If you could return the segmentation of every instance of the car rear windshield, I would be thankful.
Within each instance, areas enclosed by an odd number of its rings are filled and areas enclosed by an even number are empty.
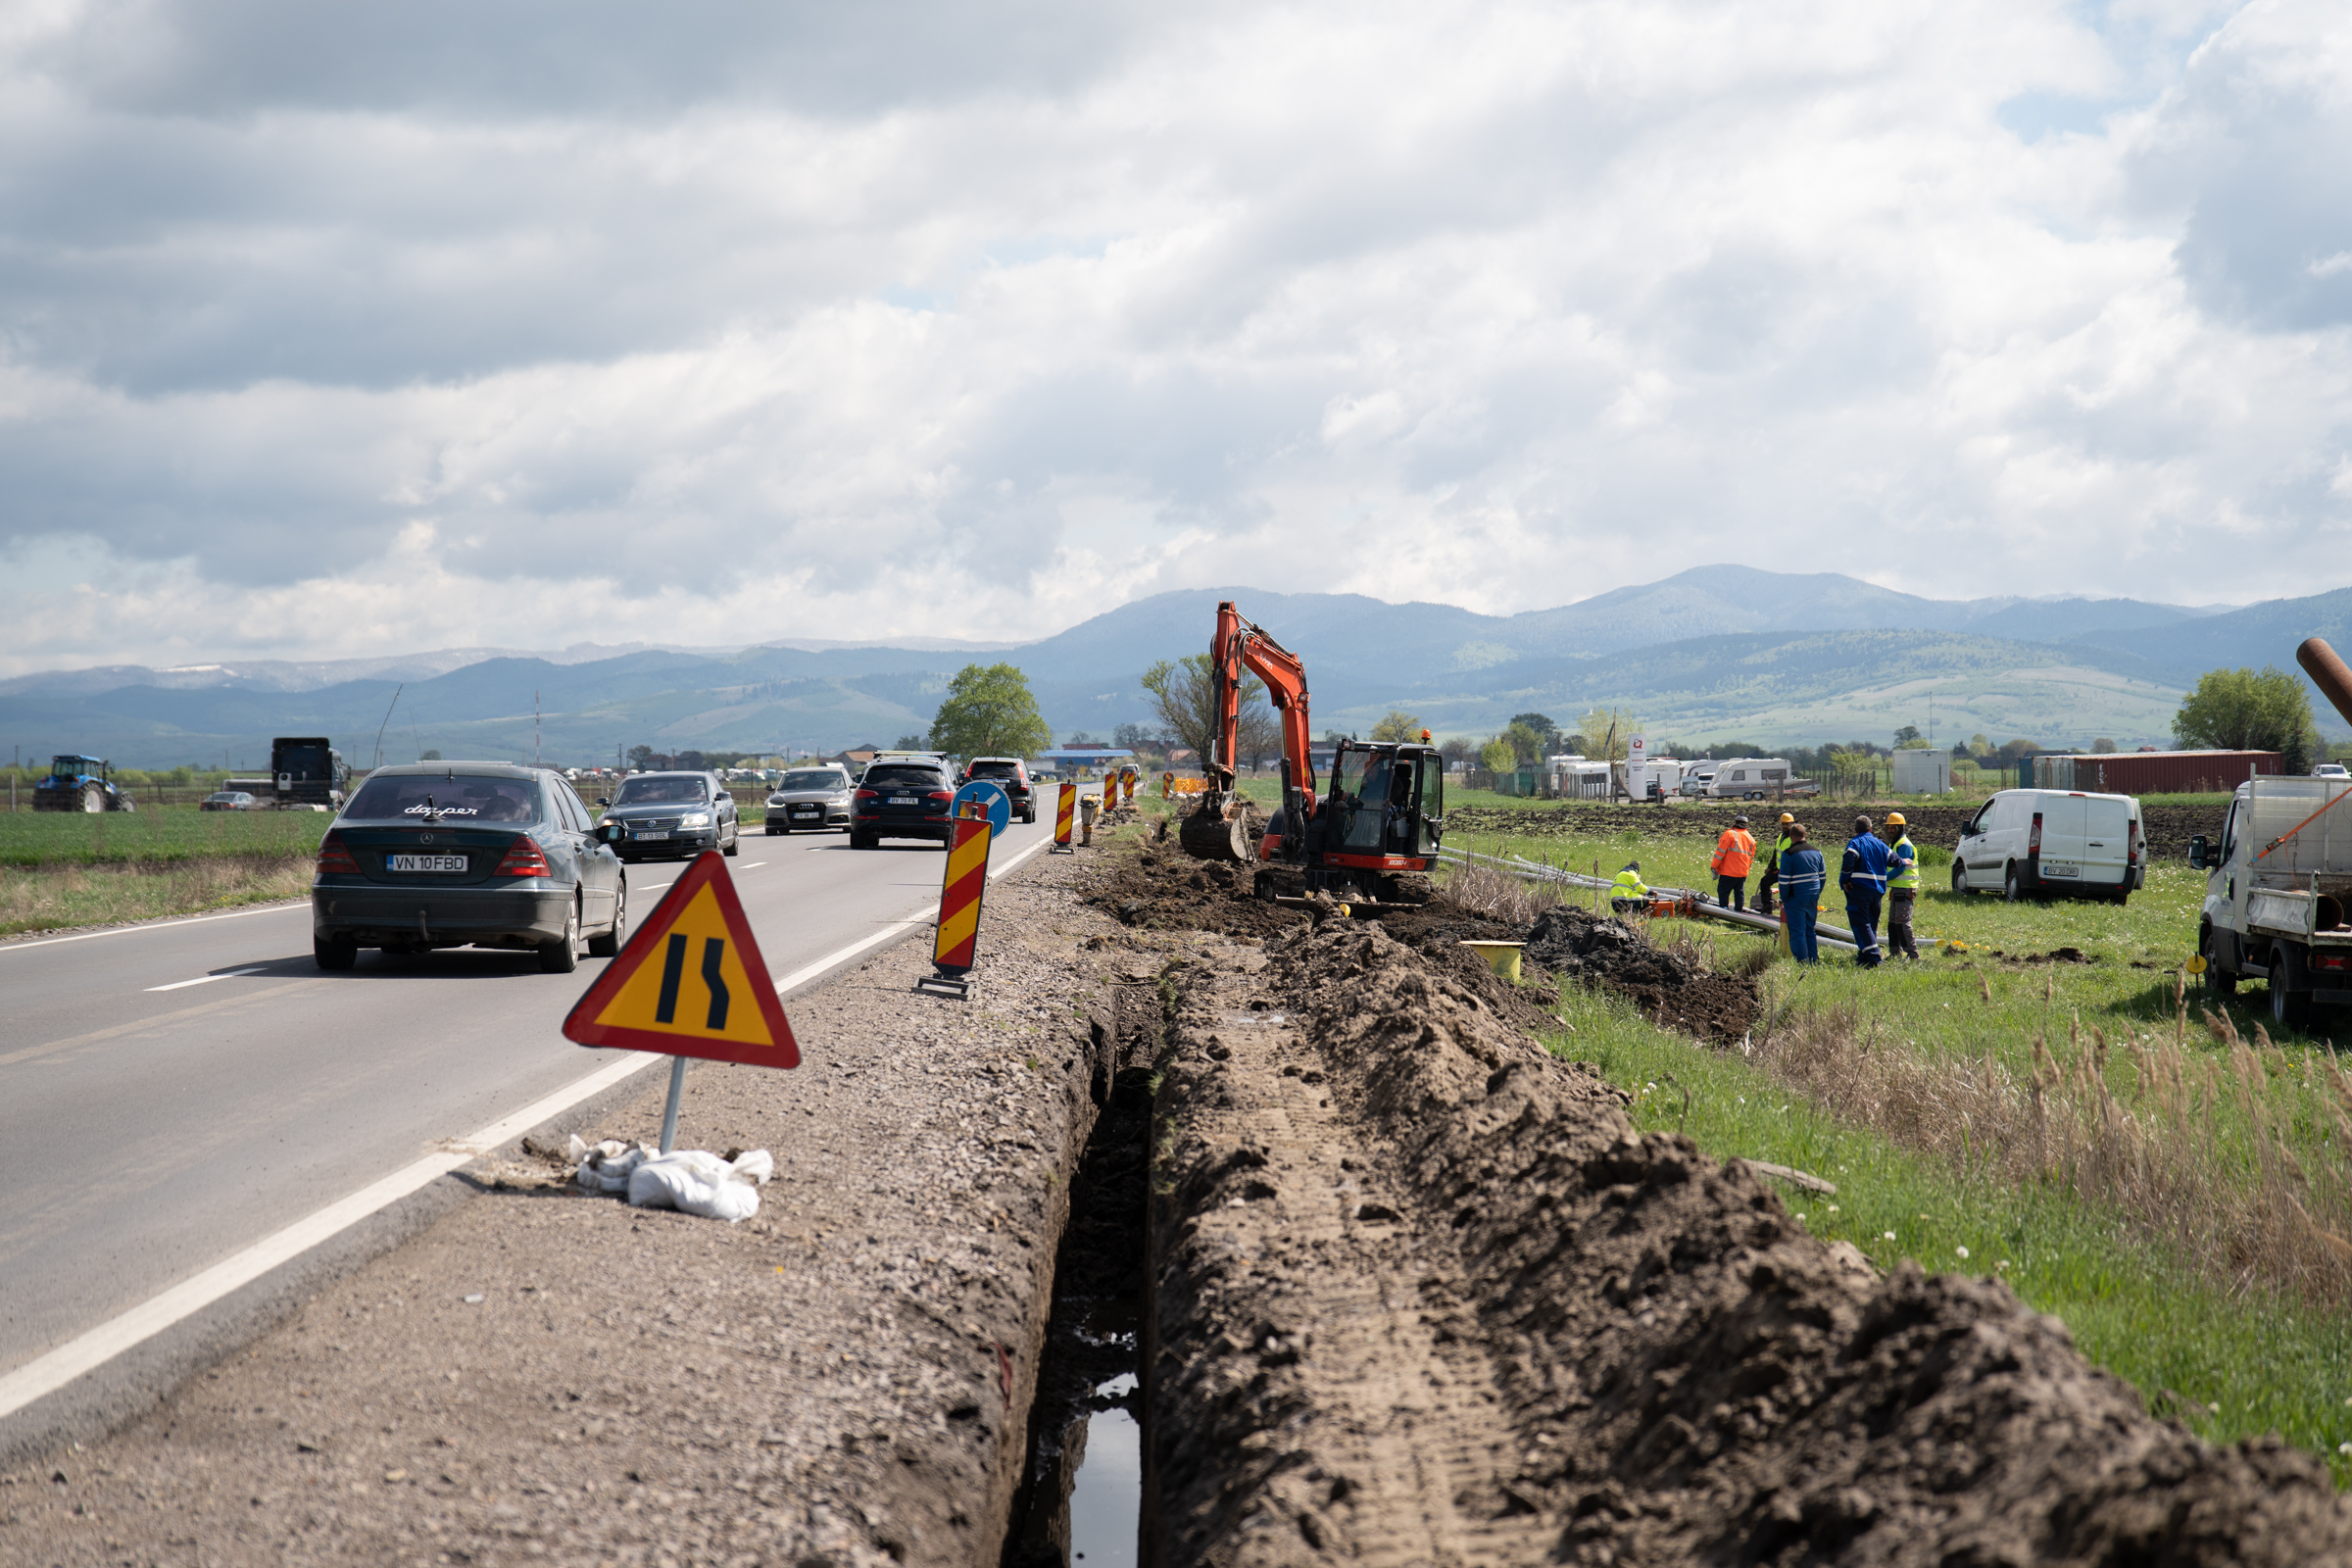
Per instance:
[[[364,784],[343,814],[349,820],[418,820],[430,818],[461,822],[536,823],[541,817],[541,791],[536,780],[458,775],[400,775],[372,778]]]
[[[938,769],[914,764],[874,764],[868,768],[864,776],[864,785],[869,788],[888,785],[931,789],[943,787],[945,781]]]
[[[662,803],[701,803],[707,799],[707,782],[699,776],[637,776],[624,781],[615,803],[620,806]]]
[[[970,777],[994,779],[1018,777],[1019,763],[979,761],[971,764]]]
[[[842,775],[830,770],[805,770],[785,773],[776,787],[781,791],[804,791],[840,788],[844,781]]]

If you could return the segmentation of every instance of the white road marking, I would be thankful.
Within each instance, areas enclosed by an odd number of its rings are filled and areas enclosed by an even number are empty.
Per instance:
[[[652,1072],[661,1058],[634,1053],[486,1126],[305,1217],[0,1377],[0,1418],[7,1417],[208,1306],[364,1219],[637,1072]],[[931,915],[929,902],[922,909],[778,981],[779,996]],[[1043,838],[990,872],[991,880],[1004,876],[1051,843]]]
[[[200,976],[196,978],[144,989],[150,993],[174,991],[226,979],[264,972],[266,966],[255,966]]]
[[[738,870],[745,870],[761,867],[769,862],[764,861],[759,861],[755,862],[749,862],[739,867]]]
[[[290,912],[297,909],[306,910],[311,906],[307,897],[303,902],[217,914],[124,926],[62,937],[30,941],[0,943],[0,954],[86,940],[204,923],[258,914]]]

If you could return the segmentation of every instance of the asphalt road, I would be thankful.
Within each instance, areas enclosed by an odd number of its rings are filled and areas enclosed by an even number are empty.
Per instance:
[[[562,1039],[560,1022],[607,960],[584,959],[574,975],[542,975],[532,956],[460,949],[403,959],[366,951],[353,971],[325,975],[313,962],[307,904],[0,947],[0,1126],[17,1181],[0,1214],[0,1375],[301,1217],[628,1054],[586,1051]],[[771,975],[780,981],[935,903],[943,869],[938,847],[889,842],[878,853],[850,852],[843,835],[748,836],[730,868]],[[631,866],[631,913],[640,922],[684,864]],[[991,858],[1001,866],[1051,834],[1051,819],[1013,827]]]

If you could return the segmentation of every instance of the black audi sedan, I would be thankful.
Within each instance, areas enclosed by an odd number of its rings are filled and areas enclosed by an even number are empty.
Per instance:
[[[583,935],[593,956],[616,956],[626,934],[626,873],[566,780],[557,771],[499,762],[438,761],[383,767],[372,773],[345,806],[319,846],[313,887],[315,957],[322,970],[349,969],[362,946],[403,954],[467,945],[536,952],[543,970],[560,973],[574,969]]]
[[[599,803],[607,807],[601,823],[620,825],[624,832],[612,844],[623,861],[695,856],[714,848],[731,858],[738,855],[740,835],[736,803],[714,772],[673,771],[633,774],[623,781],[616,796]]]

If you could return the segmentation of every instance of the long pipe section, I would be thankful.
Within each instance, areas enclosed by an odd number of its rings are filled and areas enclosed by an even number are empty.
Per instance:
[[[2298,663],[2348,723],[2352,723],[2352,670],[2325,639],[2314,636],[2299,645],[2296,656]]]

